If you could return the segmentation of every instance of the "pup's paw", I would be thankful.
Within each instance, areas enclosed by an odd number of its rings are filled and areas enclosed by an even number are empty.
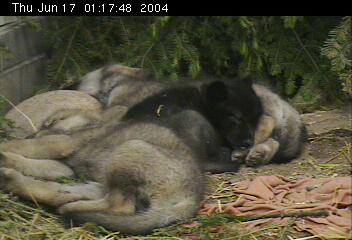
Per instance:
[[[244,163],[246,157],[249,151],[247,150],[249,149],[244,149],[246,150],[234,150],[231,154],[231,161],[241,164]]]
[[[67,203],[61,206],[57,209],[57,212],[61,215],[63,215],[71,212],[75,212],[75,211],[77,207],[75,206],[77,206],[77,202],[71,202]]]
[[[2,151],[4,152],[0,152],[0,167],[8,168],[12,168],[16,169],[15,164],[16,166],[15,162],[20,158],[24,158],[20,155],[15,153],[9,152]]]
[[[258,144],[260,145],[255,145],[249,152],[245,160],[245,164],[248,166],[254,167],[255,166],[266,164],[270,161],[272,156],[270,147],[268,145],[262,144]]]
[[[109,202],[104,199],[100,199],[102,200],[74,200],[70,202],[68,202],[60,206],[57,210],[58,213],[62,215],[69,214],[74,212],[78,212],[97,211],[108,210],[109,206]]]
[[[0,168],[0,188],[6,190],[11,191],[14,186],[15,188],[17,184],[21,182],[21,179],[23,175],[19,172],[13,169],[7,168]]]

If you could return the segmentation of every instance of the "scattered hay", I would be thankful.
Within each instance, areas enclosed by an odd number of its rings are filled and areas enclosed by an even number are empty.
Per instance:
[[[63,222],[61,218],[54,214],[50,213],[50,209],[41,209],[41,206],[36,206],[29,202],[23,202],[6,194],[0,193],[0,240],[23,240],[59,239],[63,240],[74,239],[88,240],[105,239],[115,239],[116,233],[111,233],[99,227],[90,228],[87,226],[71,228],[67,228],[69,224]]]

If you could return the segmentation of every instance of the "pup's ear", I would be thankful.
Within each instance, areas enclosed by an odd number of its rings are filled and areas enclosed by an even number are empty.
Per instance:
[[[224,82],[220,81],[215,81],[206,86],[205,92],[207,101],[211,103],[221,103],[227,100],[228,98],[228,91],[227,87]]]

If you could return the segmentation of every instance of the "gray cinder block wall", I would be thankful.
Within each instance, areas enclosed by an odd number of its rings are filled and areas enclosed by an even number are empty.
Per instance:
[[[20,17],[0,16],[0,93],[11,101],[16,104],[33,95],[40,85],[42,85],[45,81],[45,67],[46,55],[45,53],[42,34],[25,24]],[[3,51],[1,49],[7,48],[15,57],[8,59]],[[6,111],[8,109],[2,109],[0,112]]]

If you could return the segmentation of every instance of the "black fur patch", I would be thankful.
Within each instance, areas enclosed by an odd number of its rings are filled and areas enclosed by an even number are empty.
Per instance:
[[[123,118],[123,120],[133,119],[137,119],[141,117],[145,118],[146,116],[151,117],[158,119],[172,115],[178,112],[183,110],[188,109],[196,110],[201,112],[201,108],[203,104],[202,99],[199,92],[195,87],[189,86],[185,86],[177,85],[177,86],[169,88],[157,94],[147,98],[134,106],[127,112]]]
[[[206,113],[204,113],[223,137],[226,145],[232,149],[236,149],[250,146],[253,142],[254,136],[254,132],[260,118],[263,113],[261,102],[259,98],[254,91],[252,87],[253,80],[245,78],[247,79],[239,79],[224,81],[215,81],[203,87],[206,98],[205,105]]]
[[[151,121],[155,123],[164,125],[176,132],[188,144],[192,146],[192,141],[198,143],[203,139],[207,141],[215,136],[206,137],[199,135],[195,141],[191,139],[187,139],[187,133],[180,133],[177,129],[187,129],[183,127],[178,127],[176,122],[172,128],[169,122],[169,118],[185,110],[193,110],[204,116],[211,126],[204,127],[205,129],[214,128],[217,133],[217,137],[221,139],[213,142],[220,142],[220,146],[210,144],[205,145],[210,149],[206,155],[207,157],[216,158],[224,158],[221,153],[221,146],[231,150],[249,148],[253,143],[255,129],[263,112],[262,106],[259,98],[254,91],[252,87],[253,82],[250,78],[222,81],[203,82],[199,88],[188,84],[170,84],[165,90],[147,98],[132,107],[124,116],[122,120],[145,121]],[[203,121],[194,120],[189,125],[189,129],[203,124]]]
[[[132,107],[123,118],[123,120],[132,120],[149,118],[157,121],[166,118],[186,109],[194,110],[200,113],[212,124],[223,139],[223,145],[231,149],[237,149],[251,146],[253,142],[254,132],[260,117],[263,112],[262,106],[259,98],[255,93],[252,87],[253,81],[250,77],[243,79],[238,79],[223,81],[204,82],[199,89],[193,86],[182,84],[172,85],[163,91],[146,99]]]

